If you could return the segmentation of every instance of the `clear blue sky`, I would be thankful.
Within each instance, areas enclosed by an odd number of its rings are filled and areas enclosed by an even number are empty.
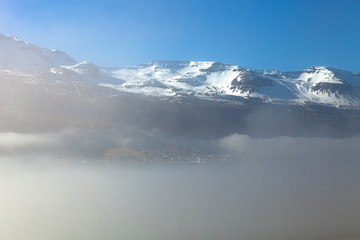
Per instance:
[[[173,60],[204,60],[217,61],[257,69],[301,70],[314,65],[330,66],[352,71],[360,72],[360,1],[356,0],[239,0],[121,0],[114,1],[106,0],[68,1],[64,0],[0,0],[0,33],[9,34],[43,47],[61,49],[79,61],[88,60],[102,66],[122,66],[133,65],[160,59]]]

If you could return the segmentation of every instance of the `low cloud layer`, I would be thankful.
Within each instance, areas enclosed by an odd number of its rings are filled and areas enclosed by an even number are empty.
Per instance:
[[[360,180],[359,137],[342,139],[280,137],[257,140],[246,135],[233,134],[224,138],[207,140],[180,138],[167,135],[158,130],[95,131],[71,128],[56,132],[37,133],[0,133],[0,211],[1,239],[23,240],[70,239],[117,239],[152,240],[202,239],[211,240],[220,239],[289,240],[339,239],[346,240],[359,239],[360,209],[360,192],[358,186]],[[236,162],[216,164],[111,164],[82,164],[84,160],[95,163],[99,160],[129,158],[141,153],[140,149],[148,153],[154,150],[182,153],[190,152],[206,152],[218,156],[229,155]],[[68,164],[49,164],[60,160]]]
[[[338,159],[349,160],[357,159],[360,153],[360,137],[343,138],[339,139],[321,138],[303,138],[287,137],[265,138],[253,138],[246,135],[233,134],[223,138],[205,140],[167,135],[157,129],[147,130],[134,130],[112,131],[69,128],[57,132],[35,133],[24,133],[6,132],[0,133],[0,156],[4,157],[35,158],[43,157],[56,158],[80,158],[96,160],[109,158],[121,160],[124,156],[128,158],[141,155],[145,158],[152,158],[147,153],[166,152],[179,155],[191,152],[202,154],[215,154],[231,156],[232,160],[264,160],[287,159],[291,160],[314,159],[334,160]]]
[[[318,159],[314,161],[287,161],[283,160],[265,161],[243,161],[237,164],[206,165],[145,165],[141,164],[131,165],[80,165],[76,164],[56,165],[19,163],[0,161],[0,211],[1,239],[23,240],[72,239],[77,240],[100,239],[168,240],[197,239],[212,240],[223,239],[286,240],[290,239],[299,240],[325,239],[330,240],[350,240],[359,239],[360,209],[359,210],[360,194],[358,186],[360,179],[360,164],[356,161],[330,161]]]
[[[310,159],[317,160],[315,159],[334,160],[338,159],[349,160],[355,160],[360,153],[360,138],[356,137],[340,139],[320,138],[304,138],[284,137],[280,137],[264,139],[259,139],[251,138],[246,135],[233,134],[218,141],[219,144],[222,148],[239,155],[245,157],[249,160],[254,159],[267,159],[272,160],[280,158],[283,159],[295,160]]]

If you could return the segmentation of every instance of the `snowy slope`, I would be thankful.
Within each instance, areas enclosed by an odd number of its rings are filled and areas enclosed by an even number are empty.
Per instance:
[[[156,61],[132,67],[107,70],[107,73],[115,78],[121,79],[125,83],[119,84],[102,83],[101,85],[114,88],[115,89],[121,91],[145,94],[155,96],[180,96],[189,95],[214,99],[221,98],[238,99],[258,98],[266,101],[275,102],[303,103],[310,102],[328,104],[337,106],[341,105],[348,106],[359,106],[360,100],[360,75],[356,73],[352,73],[331,68],[319,67],[313,67],[300,72],[259,71],[242,68],[238,66],[219,63],[215,62],[173,61]]]
[[[80,97],[83,96],[92,97],[100,95],[115,95],[120,92],[132,93],[156,97],[183,98],[188,96],[217,101],[227,101],[238,103],[253,99],[259,101],[278,103],[301,104],[311,103],[324,104],[332,106],[339,106],[360,107],[360,74],[324,67],[312,67],[302,71],[292,72],[267,71],[246,69],[235,65],[224,64],[215,62],[177,61],[156,61],[136,66],[120,68],[102,68],[89,62],[78,63],[64,52],[42,48],[26,42],[21,41],[14,37],[0,34],[0,80],[4,79],[9,80],[13,79],[28,86],[39,87],[48,92],[52,91],[56,94],[74,94]]]
[[[7,36],[0,34],[0,69],[4,69],[41,70],[45,71],[51,68],[56,66],[67,65],[72,65],[76,64],[76,61],[65,53],[57,50],[51,50],[43,48],[38,47],[32,44],[19,40],[15,37],[11,36]]]

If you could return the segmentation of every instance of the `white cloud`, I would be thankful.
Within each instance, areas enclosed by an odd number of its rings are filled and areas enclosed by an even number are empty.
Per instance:
[[[8,132],[4,133],[0,133],[0,147],[7,148],[27,147],[31,147],[31,146],[48,144],[53,143],[53,140],[47,136],[34,134],[24,134],[11,132]]]

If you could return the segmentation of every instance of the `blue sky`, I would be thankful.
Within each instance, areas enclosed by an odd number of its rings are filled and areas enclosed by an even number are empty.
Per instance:
[[[88,60],[102,66],[123,66],[134,65],[155,60],[188,60],[217,61],[255,69],[301,70],[314,65],[330,66],[352,71],[360,72],[360,1],[354,0],[290,0],[286,1],[274,0],[191,0],[130,0],[75,1],[60,0],[56,1],[46,0],[0,0],[0,33],[9,34],[43,47],[61,49],[79,61]]]

